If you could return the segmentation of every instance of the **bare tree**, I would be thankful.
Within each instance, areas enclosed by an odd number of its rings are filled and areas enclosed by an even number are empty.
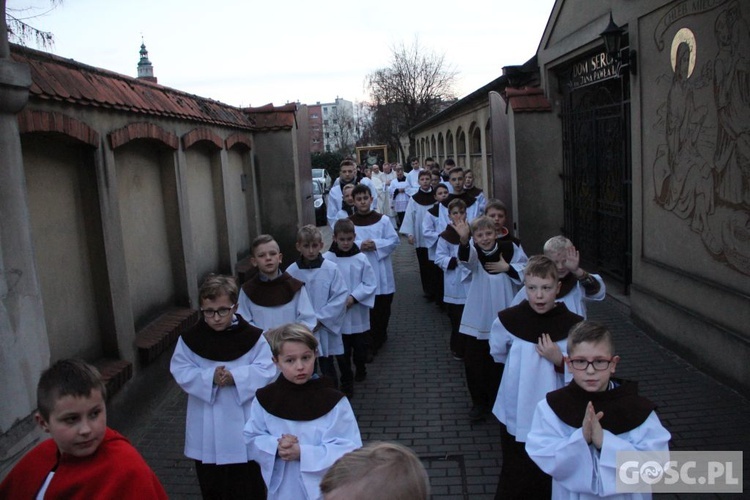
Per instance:
[[[376,139],[388,145],[392,151],[400,151],[402,159],[409,153],[402,150],[399,138],[411,128],[439,111],[445,102],[455,98],[454,86],[457,73],[446,63],[444,54],[438,54],[421,46],[416,36],[413,44],[408,46],[403,43],[391,48],[392,54],[390,66],[376,70],[366,77],[365,85],[370,94],[373,114],[373,131]]]
[[[356,140],[355,133],[355,123],[353,115],[347,107],[339,105],[334,108],[328,119],[332,121],[329,130],[333,137],[329,137],[332,147],[332,151],[347,155],[352,154]]]
[[[20,9],[11,9],[6,7],[6,0],[1,0],[0,5],[4,13],[7,33],[2,34],[4,40],[6,35],[8,41],[24,45],[33,41],[39,48],[48,49],[54,45],[54,35],[50,32],[44,31],[37,28],[30,24],[31,20],[46,15],[62,3],[62,0],[49,0],[51,7],[47,10],[40,12],[35,8],[31,7]]]

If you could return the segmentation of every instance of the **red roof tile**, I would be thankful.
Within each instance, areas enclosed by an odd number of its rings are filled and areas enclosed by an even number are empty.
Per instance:
[[[241,109],[213,100],[186,93],[154,83],[122,75],[43,52],[15,45],[11,45],[12,57],[15,61],[27,64],[31,68],[32,84],[30,91],[30,99],[66,101],[85,106],[100,106],[127,112],[166,117],[251,130],[265,129],[264,124],[255,124],[255,115],[250,111],[246,115]],[[276,117],[273,111],[261,121],[271,128],[289,128],[285,112]],[[286,111],[286,107],[276,108],[270,107],[274,110]],[[293,111],[291,117],[293,125]]]
[[[552,109],[549,101],[544,95],[543,90],[538,87],[522,87],[520,88],[506,87],[505,92],[506,99],[509,104],[515,113],[524,112],[530,112],[549,111]]]

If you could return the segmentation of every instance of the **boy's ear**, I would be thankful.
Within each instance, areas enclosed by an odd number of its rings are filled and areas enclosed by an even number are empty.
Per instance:
[[[616,366],[620,359],[620,355],[616,355],[612,357],[612,361],[610,371],[610,373],[614,374],[615,372]]]
[[[557,286],[556,289],[556,295],[559,294],[559,293],[561,289],[561,281],[558,280]]]
[[[50,432],[48,424],[44,419],[41,414],[37,411],[34,416],[37,423],[44,431],[48,433]]]

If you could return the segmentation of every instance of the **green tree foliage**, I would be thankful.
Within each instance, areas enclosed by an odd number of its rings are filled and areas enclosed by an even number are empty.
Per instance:
[[[387,144],[391,152],[399,151],[403,159],[410,153],[402,149],[400,137],[407,134],[408,130],[442,109],[445,102],[455,98],[454,86],[457,73],[446,64],[444,55],[438,54],[421,46],[416,37],[414,43],[408,46],[403,43],[392,48],[391,61],[388,67],[379,69],[368,75],[365,82],[371,98],[372,124],[372,133],[377,143]]]

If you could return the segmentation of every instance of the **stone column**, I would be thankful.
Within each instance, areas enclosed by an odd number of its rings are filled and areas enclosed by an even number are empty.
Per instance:
[[[34,261],[30,218],[19,130],[16,115],[27,103],[31,79],[29,67],[10,60],[5,25],[5,0],[0,0],[0,11],[4,17],[0,21],[0,380],[6,381],[0,387],[0,433],[4,433],[17,421],[29,415],[35,408],[36,384],[41,371],[49,365],[50,355],[40,288]]]

